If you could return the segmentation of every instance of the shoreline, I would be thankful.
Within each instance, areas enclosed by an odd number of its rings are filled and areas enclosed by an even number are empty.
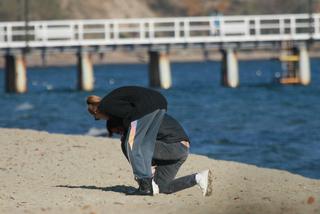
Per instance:
[[[0,128],[0,175],[3,181],[0,185],[0,213],[127,213],[231,213],[243,214],[252,213],[320,213],[320,180],[308,178],[281,170],[261,168],[251,165],[236,162],[211,159],[203,156],[191,154],[179,172],[178,177],[209,168],[214,172],[213,195],[209,197],[203,197],[200,190],[195,187],[169,195],[161,194],[155,197],[139,196],[126,196],[125,193],[128,188],[136,187],[129,164],[122,155],[119,142],[115,139],[77,135],[52,134],[42,131]]]
[[[91,58],[93,65],[118,64],[147,64],[149,59],[147,51],[143,51],[118,51],[110,52],[102,54],[96,53],[91,55]],[[26,56],[26,63],[27,67],[31,67],[70,66],[77,66],[77,59],[76,54],[72,53],[62,52],[55,53],[49,54],[44,58],[38,53],[30,54]],[[172,51],[169,54],[170,61],[174,63],[193,62],[217,61],[221,61],[222,59],[221,53],[219,51],[215,50],[208,51],[206,55],[204,51],[196,49],[181,49]],[[241,51],[237,52],[237,56],[240,61],[261,60],[278,60],[279,56],[279,51],[267,51],[259,50],[257,51]],[[315,50],[310,52],[310,58],[320,58],[320,52]],[[3,55],[0,59],[0,68],[5,69],[5,61]]]

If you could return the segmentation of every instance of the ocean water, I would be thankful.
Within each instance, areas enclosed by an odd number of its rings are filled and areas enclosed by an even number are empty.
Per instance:
[[[211,61],[186,63],[172,63],[171,67],[172,71],[173,85],[169,90],[160,90],[168,99],[168,112],[181,122],[189,135],[192,143],[191,152],[204,155],[216,159],[237,161],[270,168],[282,169],[308,177],[320,179],[320,60],[312,59],[312,83],[308,86],[285,86],[274,83],[274,78],[277,72],[282,71],[280,62],[270,60],[240,61],[240,87],[235,89],[225,88],[220,85],[220,63]],[[80,92],[75,89],[76,81],[76,66],[28,68],[28,93],[20,95],[14,94],[8,94],[4,92],[4,72],[0,69],[0,127],[43,130],[53,133],[95,135],[105,133],[105,122],[93,120],[86,111],[85,98],[91,94],[104,95],[114,88],[126,85],[133,85],[148,86],[147,64],[109,64],[95,66],[95,89],[92,93]]]

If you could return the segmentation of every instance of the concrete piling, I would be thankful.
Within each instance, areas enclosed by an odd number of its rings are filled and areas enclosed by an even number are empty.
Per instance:
[[[149,85],[152,87],[159,87],[165,89],[166,89],[170,88],[172,84],[171,77],[171,73],[170,62],[169,58],[168,53],[164,52],[154,51],[150,51],[149,54]]]
[[[94,74],[93,67],[90,54],[86,52],[80,52],[82,53],[78,53],[77,57],[78,59],[77,63],[78,81],[77,85],[79,90],[88,91],[92,91],[94,88]]]
[[[311,80],[310,64],[309,55],[305,44],[299,46],[299,77],[302,85],[306,85],[310,84]]]
[[[22,55],[6,55],[5,58],[5,78],[6,92],[15,93],[23,93],[27,92],[27,80],[26,61],[24,56]]]
[[[222,85],[228,87],[234,88],[238,86],[239,84],[239,79],[238,62],[234,49],[230,48],[225,49],[227,50],[222,50],[223,59],[222,60]]]

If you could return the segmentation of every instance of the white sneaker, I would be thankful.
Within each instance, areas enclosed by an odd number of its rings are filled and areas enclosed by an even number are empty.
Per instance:
[[[159,193],[159,186],[155,183],[153,179],[152,180],[152,185],[153,191],[153,195],[158,195]]]
[[[208,169],[209,170],[205,170],[196,174],[196,181],[203,193],[203,196],[210,196],[212,193],[212,174],[210,170]]]

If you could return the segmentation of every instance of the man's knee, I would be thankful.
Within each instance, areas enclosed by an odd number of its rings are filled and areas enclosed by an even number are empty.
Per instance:
[[[172,189],[171,191],[169,183],[161,183],[156,185],[160,186],[159,187],[159,192],[161,193],[168,194],[172,193]]]

